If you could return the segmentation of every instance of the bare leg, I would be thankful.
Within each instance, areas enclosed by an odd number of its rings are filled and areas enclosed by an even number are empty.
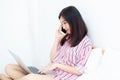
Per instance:
[[[13,80],[11,79],[10,78],[5,76],[4,74],[0,74],[0,80]]]
[[[20,65],[14,64],[9,64],[5,67],[5,71],[8,76],[13,79],[18,79],[28,74],[20,67],[18,66]]]
[[[54,80],[52,76],[45,75],[33,74],[29,74],[19,79],[15,79],[18,80]]]

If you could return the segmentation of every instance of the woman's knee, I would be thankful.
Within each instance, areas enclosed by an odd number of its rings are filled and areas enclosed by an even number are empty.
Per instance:
[[[17,65],[15,64],[7,64],[5,67],[5,71],[8,75],[11,71],[13,71]]]

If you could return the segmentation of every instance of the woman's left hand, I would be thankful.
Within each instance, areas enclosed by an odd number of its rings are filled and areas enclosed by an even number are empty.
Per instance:
[[[45,73],[54,69],[57,67],[57,63],[53,63],[39,70],[38,73]]]

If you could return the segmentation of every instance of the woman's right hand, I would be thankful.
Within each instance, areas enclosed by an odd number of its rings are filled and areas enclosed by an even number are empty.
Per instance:
[[[59,41],[60,41],[65,35],[61,33],[62,26],[61,26],[57,29],[55,39]]]

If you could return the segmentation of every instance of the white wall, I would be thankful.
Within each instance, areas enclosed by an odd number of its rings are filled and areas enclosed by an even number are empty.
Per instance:
[[[65,7],[71,5],[73,5],[77,7],[81,13],[88,27],[89,33],[89,35],[93,42],[97,47],[101,47],[106,49],[109,48],[119,51],[120,49],[119,44],[120,46],[120,39],[118,34],[120,34],[119,27],[120,25],[118,21],[120,21],[119,0],[58,0],[51,0],[53,1],[47,0],[0,0],[0,55],[1,53],[0,60],[0,71],[3,71],[4,65],[10,62],[14,62],[14,59],[10,56],[6,56],[10,54],[7,51],[8,48],[12,49],[15,52],[24,60],[27,65],[34,65],[40,68],[45,65],[49,62],[49,54],[52,44],[54,40],[55,32],[58,27],[60,24],[58,19],[58,15],[61,10]]]

